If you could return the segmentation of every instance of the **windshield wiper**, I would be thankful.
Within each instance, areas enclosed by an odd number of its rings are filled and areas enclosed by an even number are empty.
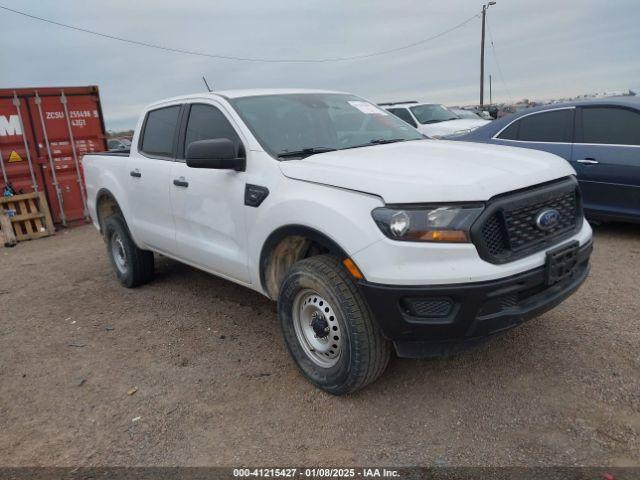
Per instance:
[[[336,148],[326,147],[311,147],[295,151],[283,152],[278,154],[278,158],[293,158],[298,157],[303,158],[315,154],[336,151]]]
[[[400,142],[407,140],[403,138],[394,138],[392,139],[373,139],[369,141],[369,144],[373,145],[384,144]]]
[[[392,139],[373,139],[366,143],[343,148],[341,150],[358,148],[365,147],[373,145],[377,145],[393,143],[400,142],[409,141],[408,139],[400,138],[396,138]]]

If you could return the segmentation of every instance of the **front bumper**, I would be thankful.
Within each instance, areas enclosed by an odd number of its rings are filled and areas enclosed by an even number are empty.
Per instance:
[[[593,243],[589,242],[579,248],[576,265],[570,277],[552,286],[547,286],[544,266],[498,280],[461,284],[418,286],[383,285],[361,281],[359,286],[367,300],[385,336],[393,342],[399,356],[416,358],[447,355],[477,344],[487,338],[516,326],[553,308],[577,290],[587,277],[590,268],[589,261]]]

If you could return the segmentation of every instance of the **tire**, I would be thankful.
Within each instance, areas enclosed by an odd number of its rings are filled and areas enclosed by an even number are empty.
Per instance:
[[[114,215],[105,219],[104,224],[104,236],[107,248],[107,253],[113,268],[119,281],[124,287],[133,288],[148,282],[152,279],[154,271],[154,260],[153,253],[149,251],[139,249],[133,241],[124,220],[121,215]]]
[[[322,390],[335,395],[350,394],[374,382],[384,371],[390,358],[390,343],[384,339],[367,303],[360,293],[353,279],[337,258],[331,255],[318,255],[299,261],[288,272],[281,286],[278,301],[278,313],[286,345],[298,368],[308,380]]]

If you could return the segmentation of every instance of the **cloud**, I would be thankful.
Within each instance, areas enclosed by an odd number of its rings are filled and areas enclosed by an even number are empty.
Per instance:
[[[477,102],[478,93],[480,20],[423,45],[384,56],[345,62],[314,64],[273,64],[226,61],[164,52],[96,37],[23,18],[7,12],[0,12],[3,25],[3,46],[0,50],[0,83],[5,87],[97,84],[100,88],[107,127],[115,129],[133,127],[141,107],[159,99],[203,90],[202,74],[218,89],[265,87],[304,87],[350,91],[374,100],[418,99],[454,104]],[[5,0],[6,6],[77,26],[134,39],[174,47],[228,55],[274,58],[319,58],[354,55],[391,48],[427,38],[456,24],[481,10],[482,2],[474,0],[443,1],[333,0],[279,0],[261,1],[240,0],[171,2],[158,0],[97,2]],[[524,98],[543,98],[578,94],[596,90],[621,90],[639,84],[640,64],[633,60],[640,48],[640,35],[636,35],[640,16],[635,0],[608,2],[589,0],[551,1],[500,0],[488,12],[493,49],[487,36],[486,72],[493,75],[493,97],[499,101]],[[500,79],[495,52],[505,80]]]

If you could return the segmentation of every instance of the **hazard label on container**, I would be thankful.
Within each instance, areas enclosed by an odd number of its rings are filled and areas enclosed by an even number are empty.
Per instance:
[[[9,163],[19,162],[23,160],[21,156],[14,150],[15,151],[11,151],[8,160]]]

